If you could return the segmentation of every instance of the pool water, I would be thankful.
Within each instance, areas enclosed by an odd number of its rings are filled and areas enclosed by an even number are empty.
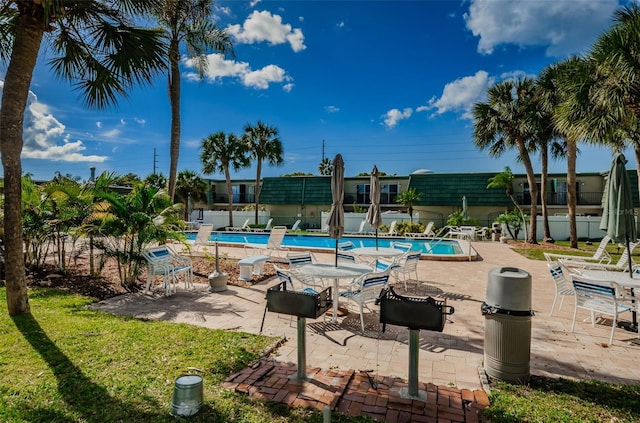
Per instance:
[[[413,239],[409,239],[394,237],[378,237],[378,247],[390,247],[393,241],[399,241],[412,244],[412,250],[420,251],[424,254],[437,255],[455,255],[464,254],[457,240],[453,239],[439,239],[435,240]],[[289,247],[296,248],[335,249],[336,245],[336,240],[325,235],[293,234],[287,234],[284,239],[283,245]],[[217,241],[221,243],[237,243],[266,244],[269,236],[269,233],[243,233],[221,232],[212,232],[210,241]],[[352,237],[346,236],[339,239],[339,242],[349,241],[353,242],[356,247],[376,247],[376,241],[374,237]],[[196,237],[196,232],[187,232],[187,239],[193,241]]]

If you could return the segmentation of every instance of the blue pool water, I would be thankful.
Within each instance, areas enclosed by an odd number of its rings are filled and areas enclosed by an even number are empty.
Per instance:
[[[392,241],[400,241],[413,244],[412,250],[420,251],[424,254],[443,255],[447,255],[464,254],[457,240],[453,239],[435,240],[426,240],[383,237],[385,238],[378,238],[378,247],[389,247]],[[336,240],[326,236],[320,235],[298,234],[287,234],[284,239],[283,245],[289,247],[293,247],[321,249],[335,249],[336,244]],[[224,243],[241,243],[266,244],[269,234],[261,233],[242,233],[220,232],[213,232],[209,240]],[[349,241],[353,242],[357,247],[375,247],[376,242],[374,237],[351,237],[347,236],[341,238],[339,242]],[[187,232],[187,239],[191,240],[195,240],[196,232]]]

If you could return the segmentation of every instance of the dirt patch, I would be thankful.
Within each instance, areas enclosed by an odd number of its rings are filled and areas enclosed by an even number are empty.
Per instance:
[[[142,290],[146,282],[146,270],[137,278],[135,286],[130,289],[125,288],[120,282],[116,261],[109,259],[99,277],[90,277],[89,266],[89,259],[81,256],[76,262],[71,264],[63,273],[56,266],[50,265],[36,271],[28,272],[27,277],[27,286],[32,287],[53,287],[92,297],[101,300],[130,292]],[[250,286],[256,283],[270,278],[276,275],[272,263],[266,263],[264,267],[264,273],[262,277],[254,276],[252,281],[243,281],[238,279],[239,271],[237,264],[237,259],[219,259],[219,271],[228,274],[228,284],[238,286]],[[215,269],[215,260],[194,256],[192,262],[195,284],[208,284],[208,277]]]

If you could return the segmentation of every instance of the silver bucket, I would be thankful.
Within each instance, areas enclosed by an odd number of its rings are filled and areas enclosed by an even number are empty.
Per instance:
[[[203,378],[197,375],[185,375],[176,379],[171,407],[171,414],[175,416],[191,416],[197,413],[202,405],[203,401]]]

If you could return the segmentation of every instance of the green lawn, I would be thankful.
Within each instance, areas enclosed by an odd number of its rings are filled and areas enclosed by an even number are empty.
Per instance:
[[[230,331],[214,330],[189,325],[114,316],[103,312],[85,310],[92,299],[57,290],[39,289],[29,291],[32,314],[10,318],[6,308],[6,292],[3,287],[0,291],[0,422],[175,422],[176,418],[169,415],[175,380],[179,375],[196,372],[203,377],[205,404],[196,416],[188,420],[198,422],[322,422],[322,412],[306,409],[292,409],[280,404],[263,404],[222,388],[221,384],[228,375],[245,367],[274,342],[272,338]],[[333,421],[369,421],[337,417]]]

